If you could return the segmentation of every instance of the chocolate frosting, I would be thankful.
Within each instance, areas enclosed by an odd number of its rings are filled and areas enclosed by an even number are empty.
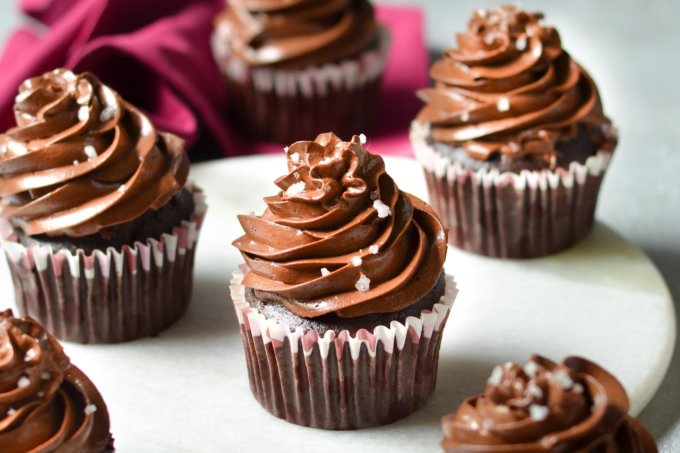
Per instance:
[[[430,139],[463,147],[470,157],[483,161],[502,155],[512,159],[530,158],[543,161],[551,168],[555,167],[558,153],[555,143],[574,137],[579,123],[593,130],[593,138],[602,150],[612,151],[616,144],[616,136],[609,120],[604,116],[598,90],[588,73],[563,50],[558,32],[554,28],[541,25],[542,13],[524,12],[515,6],[507,5],[489,9],[476,10],[469,22],[467,32],[457,34],[457,48],[447,49],[431,69],[431,76],[435,82],[435,87],[421,90],[417,94],[426,104],[417,117],[417,121],[430,125]]]
[[[229,8],[216,19],[216,26],[226,31],[225,40],[231,54],[252,66],[267,66],[289,68],[299,68],[309,65],[318,65],[353,57],[370,46],[375,41],[377,34],[377,26],[372,7],[367,0],[234,0],[229,2]]]
[[[189,164],[182,139],[170,134],[158,133],[147,117],[90,73],[77,75],[65,69],[58,69],[27,81],[21,85],[14,109],[18,126],[0,136],[0,197],[3,204],[0,216],[8,218],[28,235],[47,234],[63,234],[76,237],[94,234],[105,228],[133,220],[149,210],[160,208],[185,185]]]
[[[42,452],[79,453],[113,451],[110,442],[108,411],[101,396],[91,382],[79,369],[72,365],[56,339],[41,326],[29,318],[14,319],[11,310],[0,313],[0,451],[5,453]]]
[[[628,398],[621,384],[610,374],[596,364],[580,357],[568,357],[559,365],[534,354],[524,367],[511,363],[497,366],[488,380],[483,394],[469,398],[460,406],[457,412],[442,419],[444,438],[442,445],[447,452],[605,452],[645,453],[658,451],[654,440],[638,422],[628,415]]]
[[[311,318],[333,313],[340,317],[356,317],[376,313],[396,312],[414,304],[433,288],[441,272],[447,251],[445,230],[435,212],[418,198],[400,191],[385,170],[383,158],[367,151],[357,136],[345,143],[332,133],[318,135],[315,141],[299,141],[287,149],[289,173],[275,182],[282,191],[278,195],[264,198],[268,207],[262,215],[242,215],[238,218],[246,234],[232,242],[241,252],[249,268],[242,284],[255,290],[256,297],[280,303],[297,316]]]

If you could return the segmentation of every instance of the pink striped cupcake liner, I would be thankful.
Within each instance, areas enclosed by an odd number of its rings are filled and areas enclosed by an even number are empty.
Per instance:
[[[11,227],[5,222],[3,234],[3,247],[14,283],[17,309],[22,316],[32,316],[60,340],[82,343],[116,343],[155,335],[171,325],[185,312],[191,295],[195,249],[206,208],[203,192],[192,187],[195,203],[194,212],[188,220],[173,228],[172,234],[163,234],[159,239],[148,239],[145,243],[139,242],[116,249],[112,247],[87,254],[81,249],[73,253],[67,249],[54,250],[49,246],[25,246],[16,241]]]
[[[301,327],[292,330],[273,319],[267,318],[244,299],[243,269],[234,272],[230,288],[232,299],[242,335],[251,390],[258,402],[273,415],[299,425],[336,430],[358,429],[388,424],[411,413],[424,404],[435,389],[441,336],[457,292],[453,278],[447,275],[444,295],[431,309],[422,311],[419,317],[408,317],[403,324],[394,320],[389,326],[376,326],[372,332],[361,328],[353,337],[346,329],[340,332],[328,331],[322,336],[312,330],[305,333]]]
[[[564,250],[585,238],[592,229],[598,193],[612,153],[600,150],[583,163],[573,162],[566,168],[559,167],[553,170],[511,172],[483,169],[475,171],[465,168],[438,152],[426,142],[427,131],[421,130],[424,126],[414,124],[411,131],[411,140],[416,158],[424,168],[431,204],[449,230],[449,244],[467,251],[498,258],[528,258],[544,256]]]

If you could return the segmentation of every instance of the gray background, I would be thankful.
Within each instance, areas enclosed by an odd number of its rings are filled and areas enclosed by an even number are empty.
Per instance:
[[[590,71],[599,86],[607,114],[612,118],[620,130],[621,140],[616,156],[605,180],[597,214],[600,219],[646,251],[666,278],[678,310],[680,294],[680,183],[678,176],[680,169],[680,84],[677,77],[680,72],[680,27],[676,18],[680,15],[680,2],[672,0],[574,0],[563,2],[545,1],[522,1],[523,8],[545,11],[548,22],[558,27],[565,48]],[[663,452],[680,452],[680,348],[676,348],[669,371],[658,393],[639,418],[651,431]],[[435,53],[452,42],[455,30],[463,30],[472,9],[494,3],[457,0],[394,0],[384,3],[422,5],[426,14],[427,41]],[[4,42],[13,27],[21,22],[21,17],[14,9],[14,2],[5,0],[0,3],[0,42]]]

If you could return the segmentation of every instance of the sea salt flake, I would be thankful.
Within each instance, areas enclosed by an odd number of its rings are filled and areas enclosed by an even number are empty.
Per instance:
[[[326,157],[319,162],[319,164],[326,165],[332,162],[332,157],[328,156],[329,157]]]
[[[84,147],[84,151],[89,160],[97,159],[98,155],[95,147],[91,145],[87,145]]]
[[[359,256],[354,256],[351,258],[351,262],[353,266],[357,267],[361,266],[362,262],[362,258]]]
[[[491,46],[490,45],[494,44],[496,37],[497,36],[493,33],[489,33],[484,36],[484,41],[487,45]]]
[[[114,107],[108,106],[107,105],[100,113],[100,114],[99,118],[101,122],[107,122],[111,120],[115,117],[116,110]]]
[[[369,247],[368,249],[371,254],[377,254],[379,251],[379,246],[375,244],[374,244],[370,246]]]
[[[360,142],[362,145],[367,143],[367,139],[366,135],[362,133],[362,134],[359,135]]]
[[[528,376],[533,377],[535,376],[538,370],[538,366],[535,362],[531,361],[525,364],[523,368],[524,371]]]
[[[376,199],[373,204],[373,208],[376,209],[379,218],[385,218],[391,215],[391,212],[389,206],[388,206],[381,201],[382,200]]]
[[[574,383],[571,377],[563,371],[559,370],[553,373],[553,377],[560,387],[565,390],[571,388]]]
[[[460,119],[463,122],[468,122],[470,118],[469,112],[467,111],[466,111],[461,114]]]
[[[290,155],[290,158],[293,163],[298,164],[300,163],[300,158],[299,153],[294,153]],[[287,152],[287,147],[286,150]]]
[[[326,268],[325,267],[320,269],[321,273],[322,276],[326,276],[330,274],[330,271]]]
[[[303,235],[303,231],[299,229],[296,231],[296,235],[299,236]]]
[[[41,391],[37,393],[37,396],[41,398],[45,396],[45,392]]]
[[[501,366],[495,366],[490,376],[487,380],[487,383],[491,385],[496,386],[500,384],[502,380],[504,374],[502,369]]]
[[[302,180],[289,186],[286,191],[285,194],[286,196],[291,197],[299,194],[305,191],[305,184]]]
[[[484,417],[486,418],[483,418],[481,425],[483,429],[488,430],[494,427],[494,423],[492,419],[488,418]]]
[[[23,90],[25,91],[21,91],[15,98],[15,103],[20,103],[24,101],[30,96],[32,92],[29,90]]]
[[[82,122],[86,122],[89,118],[89,107],[85,106],[79,108],[77,116],[78,116],[78,120]]]
[[[538,399],[543,398],[544,394],[543,390],[534,382],[530,382],[527,387],[526,393],[531,396]]]
[[[289,148],[287,145],[285,148],[284,146],[284,152],[288,152]]]
[[[79,160],[74,160],[73,163],[74,166],[79,164],[80,163]]]
[[[9,408],[7,411],[7,416],[13,416],[17,413],[16,409],[13,408]]]
[[[36,357],[36,351],[33,349],[29,349],[24,356],[24,361],[29,361]]]
[[[356,289],[361,292],[365,292],[369,290],[370,288],[370,279],[363,274],[360,274],[360,278],[358,280],[355,285]]]
[[[503,96],[498,98],[497,103],[497,108],[499,112],[506,112],[510,110],[510,102],[509,98]]]
[[[465,73],[469,73],[471,71],[470,67],[464,64],[459,62],[455,62],[455,66],[461,71]]]
[[[544,420],[548,418],[549,412],[549,407],[545,406],[533,404],[529,408],[529,413],[531,420],[539,422]]]
[[[579,383],[575,383],[573,387],[573,391],[578,394],[579,394],[583,393],[584,389],[583,385]]]
[[[17,385],[20,388],[24,388],[29,386],[30,385],[30,381],[27,377],[23,376],[18,380]]]
[[[51,378],[51,374],[48,372],[43,372],[41,375],[41,379],[44,380],[49,380]]]
[[[119,186],[117,190],[121,192],[124,192],[126,188],[127,187],[123,184]]]
[[[95,413],[97,411],[97,407],[93,404],[91,404],[85,407],[84,412],[87,416],[88,415]]]
[[[27,148],[23,143],[12,140],[11,140],[6,143],[7,150],[16,155],[22,155],[27,153]]]
[[[520,36],[515,42],[515,46],[517,50],[522,51],[526,49],[527,44],[527,40],[525,36]]]
[[[257,243],[253,240],[251,240],[250,243],[251,246],[255,246]]]

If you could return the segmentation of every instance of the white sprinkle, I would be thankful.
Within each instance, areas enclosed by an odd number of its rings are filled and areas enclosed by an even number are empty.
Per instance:
[[[298,153],[294,153],[290,155],[290,158],[293,163],[298,164],[300,163],[300,158]],[[287,147],[286,150],[287,152]]]
[[[503,376],[503,371],[500,365],[498,365],[493,369],[491,374],[489,378],[487,379],[487,383],[491,385],[496,386],[500,384],[502,380]]]
[[[98,155],[94,146],[90,145],[86,145],[84,148],[84,151],[89,160],[97,159]]]
[[[549,413],[549,409],[547,406],[535,405],[536,404],[529,406],[529,411],[531,420],[536,421],[542,421],[548,418]]]
[[[23,143],[12,140],[11,140],[7,142],[6,147],[7,145],[7,150],[14,154],[18,155],[22,155],[27,153],[27,148]]]
[[[84,106],[79,108],[78,113],[78,120],[82,122],[86,122],[89,118],[89,108],[86,106]]]
[[[24,360],[27,361],[29,361],[36,357],[36,353],[34,349],[29,349],[24,356]]]
[[[466,122],[469,121],[470,117],[469,113],[470,112],[466,111],[461,114],[460,118],[462,122]]]
[[[322,276],[326,276],[330,274],[330,271],[326,268],[325,267],[320,269],[321,273]]]
[[[378,217],[380,218],[384,218],[391,215],[391,212],[389,207],[381,201],[382,200],[376,199],[373,204],[373,208],[378,212]]]
[[[361,266],[362,262],[362,258],[359,256],[354,256],[351,258],[351,262],[353,266],[357,267]]]
[[[574,383],[570,376],[563,371],[560,370],[553,373],[554,378],[557,382],[560,387],[565,390],[571,388]]]
[[[19,388],[24,388],[29,386],[30,385],[30,381],[27,377],[23,376],[19,379],[17,384]]]
[[[117,190],[121,192],[124,192],[126,188],[127,187],[123,184],[119,186]]]
[[[515,45],[516,49],[520,51],[524,51],[526,48],[527,44],[527,40],[525,36],[521,36],[516,40]]]
[[[573,387],[573,391],[578,394],[584,393],[583,392],[584,388],[582,387],[584,386],[579,383],[575,383]]]
[[[80,163],[79,160],[74,160],[73,163],[73,165],[78,165]]]
[[[368,249],[371,254],[377,254],[379,251],[379,246],[375,244],[374,244],[370,246],[369,247]]]
[[[99,118],[101,122],[107,122],[114,118],[116,112],[116,108],[111,106],[107,106],[101,111],[100,116]]]
[[[525,364],[523,368],[524,371],[528,376],[533,377],[535,376],[538,370],[538,366],[535,362],[531,361]]]
[[[506,97],[499,97],[497,101],[497,108],[499,112],[506,112],[510,110],[510,102],[508,98]]]
[[[95,413],[97,411],[97,407],[95,405],[91,404],[89,405],[87,405],[84,410],[85,414],[88,415]]]
[[[356,289],[361,292],[365,292],[369,290],[370,286],[370,279],[363,274],[360,274],[360,278],[358,280],[355,285]]]
[[[359,137],[361,145],[366,144],[367,140],[367,139],[366,135],[362,133]]]
[[[41,379],[44,380],[49,380],[51,378],[51,374],[48,372],[43,372],[41,375]]]
[[[534,382],[530,382],[527,387],[526,393],[529,395],[534,397],[538,399],[542,398],[544,395],[543,390]]]
[[[373,200],[377,200],[379,196],[377,191],[371,191],[370,194],[370,199]]]
[[[296,231],[296,235],[299,236],[303,235],[303,231],[299,229]]]
[[[7,416],[13,416],[17,413],[16,409],[12,408],[9,408],[7,412]]]
[[[291,197],[303,192],[305,189],[305,184],[302,180],[289,186],[286,191],[285,194],[286,196]]]

